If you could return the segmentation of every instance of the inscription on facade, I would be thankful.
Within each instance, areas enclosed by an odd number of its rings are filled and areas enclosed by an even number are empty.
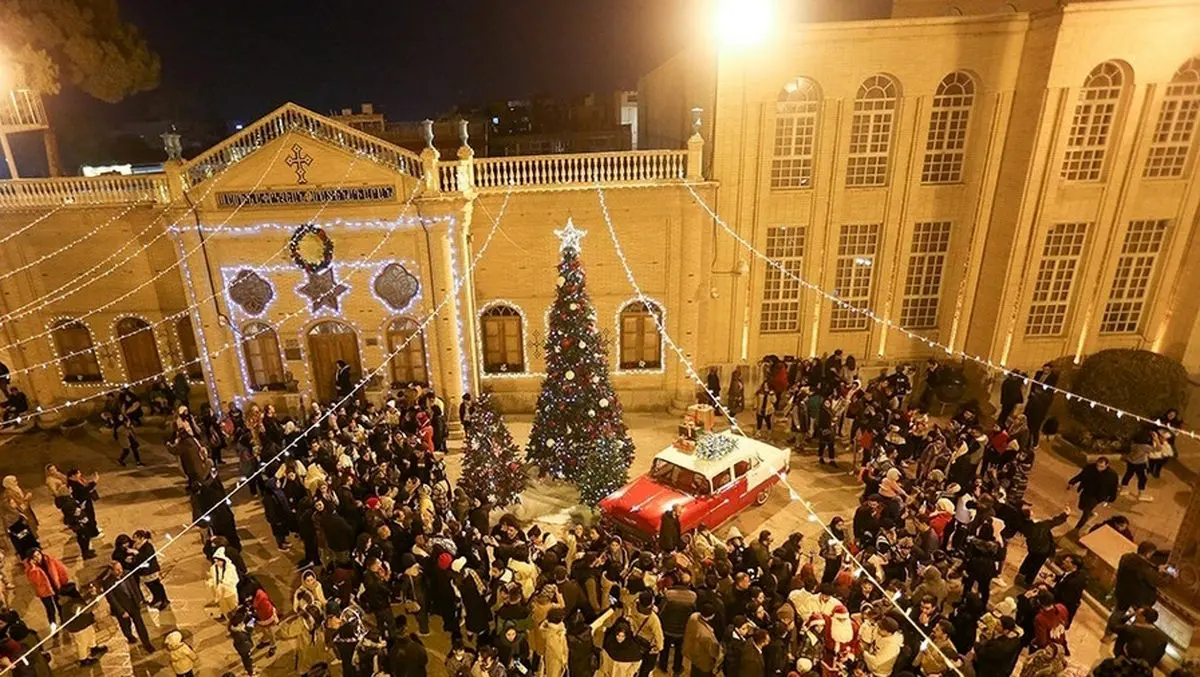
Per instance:
[[[251,207],[317,203],[345,203],[394,201],[396,197],[395,185],[377,185],[373,186],[322,188],[268,189],[243,192],[219,192],[216,197],[218,208],[234,208],[242,205]]]

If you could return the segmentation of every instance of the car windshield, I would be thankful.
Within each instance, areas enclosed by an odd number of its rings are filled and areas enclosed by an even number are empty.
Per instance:
[[[709,483],[706,477],[694,471],[682,467],[664,459],[658,458],[654,462],[649,474],[650,478],[657,483],[695,496],[706,495],[710,493]]]

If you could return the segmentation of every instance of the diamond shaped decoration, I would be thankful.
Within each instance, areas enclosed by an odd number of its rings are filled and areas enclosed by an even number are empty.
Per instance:
[[[261,315],[274,297],[274,289],[271,283],[254,271],[249,269],[241,269],[229,286],[229,297],[235,303],[247,314],[255,316]]]
[[[373,282],[373,289],[375,293],[391,310],[399,312],[405,310],[417,295],[420,288],[419,280],[413,275],[401,264],[392,262],[386,265],[375,278]]]

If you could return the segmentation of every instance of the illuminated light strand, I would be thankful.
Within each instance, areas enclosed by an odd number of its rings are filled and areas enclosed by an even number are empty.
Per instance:
[[[23,233],[67,206],[65,202],[56,206],[48,212],[0,239],[0,245]]]
[[[383,362],[360,380],[346,396],[329,407],[291,442],[285,446],[274,456],[260,465],[253,473],[239,479],[233,490],[202,514],[187,524],[176,534],[164,533],[165,542],[161,548],[155,547],[155,554],[159,555],[181,539],[183,535],[200,524],[211,521],[211,513],[222,505],[232,506],[232,496],[249,483],[276,461],[290,454],[290,449],[319,427],[324,419],[330,416],[346,403],[353,400],[357,392],[361,389],[416,337],[421,334],[451,299],[456,297],[467,279],[466,275],[455,278],[453,293],[446,295],[418,326],[418,330],[412,334],[399,346],[385,357]],[[149,564],[143,563],[127,572],[106,589],[100,592],[89,602],[80,608],[76,615],[55,627],[43,638],[15,660],[2,674],[10,672],[72,622],[88,611],[108,594]],[[472,260],[468,271],[473,271],[486,252],[504,214],[501,210],[479,251]]]
[[[178,198],[163,206],[162,212],[148,223],[145,227],[116,250],[87,270],[61,285],[54,290],[15,309],[0,317],[0,321],[19,319],[72,295],[122,268],[127,263],[138,256],[167,234],[173,227],[166,228],[135,251],[97,277],[92,274],[118,255],[131,243],[141,240],[142,236],[169,214],[171,206],[178,202]],[[219,182],[214,180],[180,217],[185,216],[196,211]],[[81,280],[86,280],[83,284],[53,298],[45,300]],[[218,179],[233,166],[228,164],[211,178]],[[273,158],[259,178],[260,182],[277,158]]]
[[[781,481],[788,490],[791,500],[800,503],[808,513],[809,521],[819,525],[841,548],[844,555],[857,570],[861,570],[880,590],[887,590],[870,570],[845,548],[842,542],[825,523],[821,521],[814,508],[793,489],[785,476],[781,476]],[[603,190],[598,184],[596,187],[602,214],[619,261],[623,268],[627,279],[640,299],[649,300],[643,293],[637,281],[621,246],[609,213]],[[706,384],[697,372],[680,347],[670,337],[660,320],[653,313],[652,316],[663,340],[675,353],[683,367],[692,379],[715,401],[719,401],[719,397],[708,391]],[[909,614],[906,610],[902,609],[894,598],[885,595],[894,608],[902,614],[927,643],[922,646],[933,646],[942,658],[948,668],[954,671],[960,677],[964,677],[962,672]],[[725,407],[716,407],[738,434],[749,439],[734,417],[730,415]]]
[[[79,316],[82,320],[109,308],[131,296],[147,286],[155,282],[164,275],[179,266],[204,245],[203,241],[186,253],[184,257],[180,258],[139,285],[110,301]],[[282,145],[276,149],[275,155],[269,160],[255,184],[254,189],[258,187],[265,178],[270,168],[278,158],[282,150]],[[13,343],[0,347],[0,351],[19,346],[47,335],[44,331],[43,333],[22,338]],[[223,223],[228,223],[241,209],[246,203],[241,201],[236,208],[232,210]],[[110,269],[106,273],[95,278],[100,279],[120,269],[117,265]],[[90,280],[88,283],[73,290],[66,295],[70,295],[91,284]],[[38,307],[45,307],[48,303]]]
[[[427,223],[453,218],[451,217],[408,217],[389,220],[383,219],[351,220],[340,218],[325,222],[308,222],[317,227],[326,230],[341,227],[356,229],[393,229],[403,226],[419,227],[423,223]],[[256,236],[265,231],[282,231],[290,233],[296,229],[296,223],[265,222],[256,224],[221,227],[221,232],[228,236]],[[166,229],[178,233],[193,231],[192,227],[181,227],[173,225]],[[200,229],[206,231],[215,228],[211,225],[201,223]]]
[[[145,331],[153,332],[155,327],[186,315],[199,306],[212,300],[227,290],[223,289],[215,292],[179,311],[165,316],[161,319],[122,336],[114,336],[110,339],[94,345],[89,348],[58,356],[57,358],[11,371],[10,376],[28,372],[51,365],[66,359],[94,351],[98,347],[112,344]],[[191,254],[198,250],[204,244],[203,242],[182,257],[178,257],[175,262],[144,283],[100,307],[78,316],[80,321],[112,306],[135,293],[175,267],[184,264]],[[0,347],[0,351],[45,336],[51,336],[51,343],[53,344],[52,330],[27,337],[7,346]],[[289,246],[286,242],[282,247],[263,260],[259,267],[265,266]],[[360,156],[355,157],[348,166],[345,174],[342,178],[349,176]],[[233,218],[245,203],[241,203],[225,218],[224,224]],[[330,203],[328,199],[318,210],[317,217],[327,208]],[[123,316],[136,315],[133,313],[119,313]],[[266,175],[265,170],[259,181]],[[56,354],[58,349],[54,345]]]
[[[133,201],[122,210],[97,226],[86,232],[81,236],[37,258],[32,261],[0,274],[0,281],[7,279],[24,271],[39,265],[44,262],[89,239],[105,228],[118,220],[143,203],[139,201]]]
[[[968,359],[1007,376],[1016,376],[1022,379],[1026,385],[1064,395],[1068,401],[1077,400],[1094,408],[1099,407],[1114,414],[1119,418],[1127,416],[1144,423],[1151,424],[1194,439],[1200,439],[1200,432],[1171,425],[1159,420],[1137,414],[1078,394],[1059,387],[1032,381],[1030,377],[995,363],[989,359],[958,350],[922,336],[886,318],[879,316],[869,309],[859,308],[816,285],[796,275],[778,262],[768,257],[732,229],[695,191],[691,184],[683,184],[695,200],[721,228],[748,250],[790,279],[845,309],[865,316],[888,329],[896,331],[912,340],[921,342],[950,356]]]

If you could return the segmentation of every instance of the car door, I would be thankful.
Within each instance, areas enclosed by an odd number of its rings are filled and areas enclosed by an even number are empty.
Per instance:
[[[734,478],[737,485],[738,495],[738,509],[744,508],[754,501],[755,491],[755,486],[750,477],[757,463],[756,457],[745,457],[735,462],[733,466]]]
[[[703,522],[711,529],[714,529],[723,523],[737,512],[740,507],[740,493],[733,477],[732,467],[728,467],[713,476],[713,497],[710,503],[710,509]]]

